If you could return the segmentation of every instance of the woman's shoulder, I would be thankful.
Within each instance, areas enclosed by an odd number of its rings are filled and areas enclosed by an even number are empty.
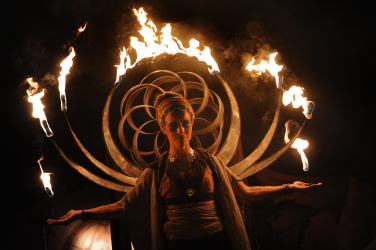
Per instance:
[[[167,154],[167,152],[163,152],[165,153],[161,153],[160,155],[156,157],[154,161],[146,165],[145,164],[145,169],[149,168],[155,171],[157,171],[161,165],[162,161],[163,163],[163,158],[166,158]]]
[[[205,149],[200,147],[196,147],[195,149],[194,147],[194,150],[198,155],[206,158],[210,156],[211,155],[208,150]]]

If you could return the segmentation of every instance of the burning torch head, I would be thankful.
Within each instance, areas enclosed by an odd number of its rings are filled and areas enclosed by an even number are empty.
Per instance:
[[[314,110],[315,106],[315,103],[311,101],[307,101],[309,102],[306,102],[305,106],[303,106],[304,110],[304,112],[303,112],[307,119],[311,119],[312,118],[312,114]]]

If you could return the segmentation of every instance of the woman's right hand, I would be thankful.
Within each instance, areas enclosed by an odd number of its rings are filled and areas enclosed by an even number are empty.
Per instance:
[[[58,220],[48,219],[47,222],[50,226],[50,224],[63,225],[67,225],[78,219],[80,219],[82,210],[70,210],[70,211],[59,219]]]

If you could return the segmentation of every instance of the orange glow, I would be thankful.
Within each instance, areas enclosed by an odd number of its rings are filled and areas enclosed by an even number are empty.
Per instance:
[[[27,81],[29,83],[30,87],[27,91],[28,97],[29,95],[28,101],[32,103],[33,105],[33,114],[32,112],[33,117],[38,118],[39,118],[41,125],[45,132],[48,138],[49,137],[53,136],[53,133],[48,124],[47,119],[43,110],[44,106],[41,101],[41,98],[44,96],[45,90],[42,91],[36,94],[37,90],[39,86],[38,83],[33,81],[33,78],[28,78]]]
[[[293,107],[296,108],[302,106],[303,110],[304,110],[303,113],[306,117],[308,119],[312,118],[312,113],[314,109],[315,105],[312,101],[307,101],[307,98],[302,96],[303,92],[303,88],[295,86],[292,86],[289,90],[284,92],[283,97],[283,104],[286,106],[291,103],[292,103]]]
[[[53,173],[44,173],[44,172],[41,165],[40,161],[41,161],[45,158],[42,156],[38,161],[38,163],[40,167],[41,172],[41,176],[40,178],[42,179],[44,186],[45,189],[49,196],[52,197],[54,194],[52,190],[52,186],[50,182],[50,175]]]
[[[86,28],[87,24],[87,21],[84,26],[83,28],[82,26],[78,29],[78,33],[82,33]]]
[[[303,140],[299,138],[297,138],[291,146],[291,148],[296,149],[300,153],[303,165],[303,169],[304,171],[308,171],[309,169],[309,165],[308,160],[303,150],[307,148],[309,145],[308,141],[307,140]],[[290,131],[289,124],[291,123],[287,122],[286,121],[285,126],[286,130],[284,138],[286,144],[291,141],[290,140],[288,136]]]
[[[120,54],[120,64],[115,66],[118,68],[117,73],[116,81],[119,82],[119,77],[126,73],[127,69],[132,68],[143,59],[151,57],[155,57],[164,53],[172,55],[179,53],[182,53],[191,56],[197,57],[198,60],[204,62],[208,65],[210,74],[215,74],[220,72],[217,64],[211,55],[210,47],[204,47],[203,51],[197,48],[201,45],[196,39],[191,39],[189,43],[191,47],[185,48],[179,39],[171,35],[171,24],[166,24],[161,30],[161,34],[158,38],[156,34],[158,30],[153,22],[147,19],[147,14],[143,8],[137,9],[132,9],[138,20],[141,27],[139,31],[144,41],[139,41],[137,37],[130,37],[131,43],[130,41],[131,47],[135,49],[137,53],[137,57],[134,63],[131,65],[128,51],[124,47]],[[123,63],[125,58],[127,59],[127,64]]]
[[[254,71],[252,70],[258,71],[257,74],[260,75],[262,74],[260,73],[265,73],[266,70],[275,78],[276,82],[277,88],[280,88],[280,85],[278,73],[282,70],[283,66],[281,65],[277,65],[275,61],[275,58],[278,53],[276,52],[272,54],[271,54],[269,58],[269,62],[262,60],[261,61],[259,64],[254,65],[255,60],[253,57],[252,60],[246,67],[247,70],[250,71]]]

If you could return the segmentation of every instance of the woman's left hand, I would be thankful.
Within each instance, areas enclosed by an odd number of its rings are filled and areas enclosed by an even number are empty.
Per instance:
[[[292,190],[293,192],[306,191],[311,191],[317,188],[317,187],[322,185],[322,183],[316,183],[318,184],[312,183],[305,183],[300,181],[296,181],[293,183],[288,185]]]

